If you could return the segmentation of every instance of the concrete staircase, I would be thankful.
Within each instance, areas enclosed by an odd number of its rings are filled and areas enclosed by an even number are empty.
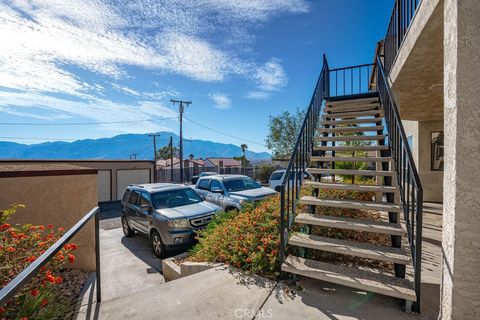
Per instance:
[[[378,96],[358,99],[327,101],[317,131],[316,143],[307,171],[315,177],[317,181],[307,181],[303,184],[316,190],[312,196],[303,196],[298,202],[309,209],[298,213],[293,222],[299,227],[308,226],[317,226],[391,236],[391,246],[336,239],[303,233],[290,233],[288,246],[326,252],[385,262],[393,264],[395,272],[387,273],[382,269],[354,267],[314,260],[290,254],[282,265],[282,271],[393,297],[405,300],[407,308],[417,300],[413,283],[405,277],[405,266],[411,263],[410,248],[400,246],[406,235],[399,217],[404,208],[399,200],[396,176],[389,153],[389,149],[385,144],[386,136],[383,131],[383,112],[378,101]],[[385,218],[381,221],[364,220],[349,217],[315,214],[318,207],[368,210],[379,214]],[[318,196],[318,190],[339,190],[375,193],[375,201],[366,201],[322,198]],[[368,169],[337,169],[334,164],[341,162],[365,162],[369,164]],[[351,180],[344,181],[339,177],[344,176],[367,177],[376,179],[376,185],[357,183],[347,183]]]

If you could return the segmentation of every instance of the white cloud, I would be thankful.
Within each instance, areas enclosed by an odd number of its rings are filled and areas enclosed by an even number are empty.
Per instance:
[[[232,103],[230,98],[226,95],[221,93],[213,93],[215,94],[210,94],[209,96],[212,100],[214,103],[214,107],[220,109],[228,109],[230,108]]]
[[[179,93],[172,89],[157,92],[143,92],[122,84],[132,79],[127,70],[132,66],[161,73],[171,73],[202,81],[222,81],[230,77],[241,77],[258,85],[258,92],[275,91],[286,85],[287,79],[279,60],[273,59],[263,64],[241,56],[241,52],[247,52],[255,38],[252,29],[278,15],[302,13],[309,11],[309,4],[304,0],[135,0],[129,1],[107,0],[13,0],[0,2],[0,87],[17,90],[21,93],[1,92],[0,100],[8,109],[3,108],[0,112],[20,113],[29,117],[35,114],[21,109],[35,106],[74,116],[79,116],[95,120],[116,118],[129,120],[140,109],[140,116],[148,118],[152,116],[148,111],[155,107],[145,104],[144,100],[159,100]],[[110,85],[116,90],[130,95],[139,101],[131,105],[119,104],[108,100],[105,89]],[[217,98],[216,107],[227,108],[231,105],[230,97],[220,94]],[[76,100],[57,98],[57,94],[67,94]],[[91,77],[88,72],[98,73],[101,77]],[[145,124],[144,131],[155,124]],[[87,74],[76,71],[79,69],[87,70]],[[125,130],[139,129],[126,126]]]
[[[258,68],[255,77],[258,83],[258,87],[262,90],[267,91],[273,91],[278,90],[286,85],[288,81],[287,75],[280,64],[280,60],[274,58]]]
[[[122,92],[129,95],[138,96],[140,95],[140,92],[137,91],[130,88],[126,86],[119,85],[114,83],[111,84],[114,89],[120,92]]]
[[[264,100],[269,98],[270,97],[270,93],[269,92],[261,91],[251,91],[246,94],[247,99],[248,98],[251,99],[260,100]]]

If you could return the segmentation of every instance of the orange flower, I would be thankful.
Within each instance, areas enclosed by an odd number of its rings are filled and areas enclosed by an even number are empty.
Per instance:
[[[64,249],[67,250],[74,250],[78,248],[78,245],[73,243],[69,244],[68,244],[64,246]]]
[[[62,227],[59,227],[57,230],[60,232],[64,232],[66,230]]]
[[[36,257],[32,255],[33,256],[29,256],[29,257],[25,259],[25,262],[29,262],[30,263],[36,260]]]
[[[252,259],[251,258],[247,258],[246,261],[248,263],[252,263]]]
[[[49,299],[45,298],[41,301],[41,306],[44,307],[48,304],[48,300]]]
[[[0,226],[0,231],[3,231],[10,228],[11,226],[10,224],[6,223],[4,223],[4,224]]]
[[[36,296],[39,294],[39,290],[35,288],[36,289],[32,289],[30,292],[31,295],[35,297]]]
[[[58,254],[58,259],[63,261],[65,258],[65,257],[60,251]]]
[[[45,230],[45,226],[41,225],[36,227],[40,230]]]
[[[68,256],[68,259],[70,263],[73,263],[75,260],[75,256],[71,254],[66,255]]]
[[[32,226],[29,227],[30,232],[31,231],[36,229],[36,227],[32,225]]]
[[[9,247],[6,249],[7,251],[12,253],[16,251],[16,249],[12,247]]]
[[[49,274],[46,276],[46,280],[52,283],[55,283],[56,281],[56,279],[53,275]]]

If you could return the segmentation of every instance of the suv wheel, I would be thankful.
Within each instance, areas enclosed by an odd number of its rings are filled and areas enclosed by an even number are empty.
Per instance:
[[[150,237],[151,245],[155,255],[159,258],[163,258],[165,256],[166,252],[166,251],[160,236],[158,232],[155,230],[153,230]]]
[[[127,220],[125,216],[122,216],[121,220],[123,232],[125,236],[126,237],[128,238],[133,236],[135,232],[133,229],[132,230],[128,224]]]

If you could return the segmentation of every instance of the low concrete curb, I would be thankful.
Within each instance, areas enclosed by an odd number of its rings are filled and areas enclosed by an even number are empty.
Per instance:
[[[188,276],[222,265],[221,263],[201,262],[181,262],[179,266],[175,260],[179,260],[184,258],[188,256],[188,254],[183,254],[173,257],[162,260],[162,268],[163,274],[165,281],[170,281],[178,279],[184,277]]]

